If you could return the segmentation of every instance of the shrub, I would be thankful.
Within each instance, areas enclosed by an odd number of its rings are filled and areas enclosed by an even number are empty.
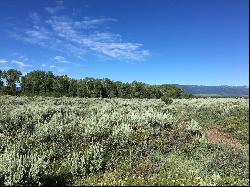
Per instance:
[[[172,103],[174,101],[172,99],[166,96],[163,96],[161,99],[164,103],[168,105]]]
[[[205,135],[207,130],[215,127],[220,130],[235,134],[236,138],[242,139],[248,136],[249,107],[248,100],[222,98],[216,99],[174,99],[174,103],[169,105],[173,100],[165,96],[167,102],[157,99],[90,99],[74,98],[24,97],[0,96],[0,185],[45,185],[49,186],[62,185],[103,185],[107,184],[114,185],[248,185],[248,153],[244,150],[233,149],[206,142],[206,136],[200,139],[200,134]]]

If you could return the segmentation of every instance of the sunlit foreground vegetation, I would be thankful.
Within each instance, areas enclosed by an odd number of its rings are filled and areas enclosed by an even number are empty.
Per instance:
[[[0,96],[0,185],[248,185],[249,163],[248,145],[249,115],[248,99],[219,98],[215,99],[174,99],[173,103],[166,105],[162,100],[156,99],[100,99],[35,97],[31,98],[26,97]]]

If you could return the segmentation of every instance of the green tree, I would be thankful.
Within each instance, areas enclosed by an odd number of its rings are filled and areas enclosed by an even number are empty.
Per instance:
[[[143,85],[144,87],[143,83],[135,81],[133,81],[131,85],[131,97],[134,98],[142,98],[143,92]]]
[[[164,97],[161,97],[161,99],[164,103],[168,105],[172,103],[174,101],[172,99],[166,96],[162,96]]]
[[[103,98],[101,97],[103,97],[104,89],[102,84],[102,80],[100,79],[95,79],[94,86],[94,93],[95,97]]]
[[[117,97],[118,93],[117,94],[116,84],[115,86],[114,82],[107,78],[106,78],[102,80],[102,84],[104,89],[104,93],[103,97],[108,98],[112,98]]]
[[[77,80],[67,77],[67,75],[59,76],[54,75],[51,71],[47,72],[39,70],[35,70],[22,77],[21,82],[22,94],[27,95],[40,95],[60,97],[62,96],[75,97],[75,96],[82,97],[92,97],[113,98],[117,97],[124,98],[156,98],[158,99],[163,97],[174,98],[190,98],[193,96],[190,94],[184,93],[182,89],[175,85],[164,84],[162,85],[151,85],[140,82],[134,81],[131,84],[118,81],[115,82],[107,78],[101,79],[96,79],[91,77],[87,77],[81,80]],[[4,72],[0,71],[0,89],[3,88],[3,82],[1,78],[6,79],[7,85],[5,88],[5,93],[12,94],[16,94],[16,83],[20,82],[21,72],[13,69]]]
[[[182,93],[181,96],[181,98],[186,98],[187,99],[194,98],[194,95],[190,93]]]
[[[121,81],[116,81],[114,84],[116,85],[117,93],[117,97],[122,98],[124,98],[125,94],[124,95],[125,91],[124,88],[124,83],[120,82]]]
[[[44,71],[37,70],[29,73],[22,77],[22,82],[21,84],[22,88],[22,92],[28,95],[47,95],[45,94],[49,91],[46,88],[48,83],[47,83],[46,79],[47,79],[46,75],[48,74]]]
[[[66,96],[68,96],[69,91],[70,81],[69,77],[68,77],[65,75],[61,76],[56,76],[53,80],[53,95],[57,97]]]
[[[3,89],[4,83],[2,79],[2,75],[3,73],[1,69],[0,72],[0,94],[1,94]]]
[[[162,84],[164,85],[160,85],[160,89],[162,93],[162,96],[165,96],[173,98],[179,98],[183,92],[184,91],[180,88],[174,85]]]
[[[2,76],[3,71],[2,73],[2,70],[0,70],[0,89],[3,85]]]
[[[91,77],[86,77],[85,80],[85,86],[87,93],[87,97],[92,97],[90,98],[97,97],[98,94],[98,90],[96,93],[95,90],[96,92],[95,87],[95,79]]]
[[[20,79],[22,74],[21,71],[19,71],[15,69],[10,69],[6,71],[4,71],[1,73],[3,78],[6,80],[7,85],[4,89],[4,92],[7,94],[11,95],[15,95],[17,94],[16,87],[16,83],[20,83]]]
[[[77,88],[77,96],[80,97],[86,97],[87,93],[86,86],[85,85],[85,81],[82,79],[78,81]]]
[[[70,79],[69,82],[69,88],[68,93],[69,91],[68,95],[69,93],[69,97],[76,97],[77,95],[77,93],[78,81],[73,79]]]
[[[44,82],[45,86],[45,92],[47,96],[51,96],[53,91],[53,82],[55,78],[55,75],[50,71],[48,71],[45,76],[45,84]]]

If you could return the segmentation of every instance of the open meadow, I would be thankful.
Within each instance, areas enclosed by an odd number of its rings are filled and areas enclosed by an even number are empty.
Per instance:
[[[166,105],[161,99],[118,99],[76,98],[26,97],[0,96],[0,185],[249,185],[249,179],[249,100],[232,98],[182,99],[174,99],[173,103]]]
[[[77,0],[0,0],[0,182],[0,186],[249,186],[249,0]]]

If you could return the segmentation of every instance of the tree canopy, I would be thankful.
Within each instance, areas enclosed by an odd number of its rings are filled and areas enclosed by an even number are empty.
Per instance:
[[[160,85],[152,85],[136,81],[134,81],[131,83],[125,83],[118,81],[113,81],[107,78],[99,79],[88,77],[78,80],[71,78],[66,75],[61,76],[55,75],[50,71],[46,72],[47,71],[36,70],[32,71],[21,77],[22,73],[19,71],[13,69],[9,69],[11,70],[0,72],[1,77],[6,80],[7,84],[6,88],[3,90],[7,90],[6,94],[14,94],[16,90],[16,83],[19,82],[21,87],[20,93],[23,95],[32,96],[38,95],[45,96],[50,96],[59,97],[63,96],[72,97],[104,98],[113,98],[117,97],[122,98],[156,98],[158,99],[164,96],[165,97],[178,98],[184,95],[183,90],[179,87],[175,85],[166,84]]]
[[[7,84],[7,86],[3,88],[4,93],[10,94],[11,95],[15,95],[17,91],[16,88],[16,83],[20,83],[21,80],[20,79],[22,74],[21,71],[19,71],[14,69],[10,69],[6,71],[1,71],[0,69],[0,78],[6,79],[5,80]],[[1,79],[0,81],[0,85],[2,88],[3,84],[3,82]]]

